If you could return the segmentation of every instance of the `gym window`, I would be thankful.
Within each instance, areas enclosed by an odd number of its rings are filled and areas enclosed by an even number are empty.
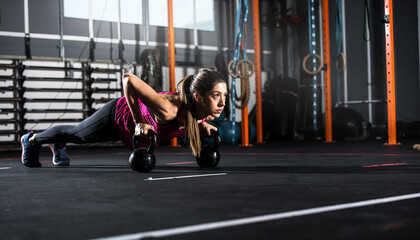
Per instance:
[[[173,0],[174,28],[193,29],[194,27],[194,1],[196,1],[196,22],[197,30],[214,31],[214,0]],[[118,4],[119,0],[64,0],[64,16],[70,18],[89,19],[90,10],[92,11],[92,19],[100,21],[107,21],[118,22]],[[142,24],[142,0],[121,0],[121,21],[125,23]],[[167,0],[149,0],[149,24],[151,25],[167,27],[168,20],[167,15]]]

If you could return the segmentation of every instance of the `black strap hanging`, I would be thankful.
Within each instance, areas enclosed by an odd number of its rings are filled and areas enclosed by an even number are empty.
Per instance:
[[[24,40],[25,42],[25,50],[26,58],[28,59],[32,59],[30,45],[30,37],[29,33],[26,33],[25,36]]]
[[[94,48],[95,50],[96,44],[97,43],[95,43],[93,38],[90,39],[89,48],[89,59],[91,62],[95,61]]]
[[[122,62],[124,61],[123,50],[124,52],[125,48],[122,40],[122,39],[119,40],[118,51],[119,60]]]

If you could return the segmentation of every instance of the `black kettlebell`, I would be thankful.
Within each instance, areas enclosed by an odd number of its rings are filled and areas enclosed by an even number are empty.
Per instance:
[[[138,147],[138,136],[134,135],[133,136],[132,141],[133,145],[133,149],[134,149],[129,158],[129,162],[130,166],[134,171],[143,172],[149,172],[154,168],[156,161],[156,160],[155,156],[153,152],[156,146],[157,138],[156,133],[153,131],[149,129],[148,132],[147,136],[148,135],[150,139],[150,143],[147,149],[139,148]]]
[[[220,154],[218,150],[219,148],[220,141],[218,132],[214,130],[211,130],[211,136],[209,136],[214,138],[213,144],[204,144],[201,146],[201,150],[200,157],[196,156],[196,160],[198,164],[201,168],[212,168],[217,166],[220,160]]]

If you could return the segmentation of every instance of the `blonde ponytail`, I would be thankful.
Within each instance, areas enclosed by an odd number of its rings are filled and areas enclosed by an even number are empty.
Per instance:
[[[186,130],[189,141],[190,146],[192,150],[194,156],[200,156],[201,148],[201,144],[199,128],[197,121],[196,115],[195,102],[193,95],[190,90],[191,84],[194,79],[194,75],[189,75],[179,82],[177,87],[180,94],[180,98],[182,102],[185,107],[185,117],[186,115],[185,122]]]

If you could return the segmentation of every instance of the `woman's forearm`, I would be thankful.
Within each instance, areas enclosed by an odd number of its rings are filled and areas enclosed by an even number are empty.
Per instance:
[[[123,77],[123,85],[124,95],[125,97],[135,123],[144,123],[144,119],[142,116],[139,105],[138,98],[138,97],[131,83],[132,79],[129,79],[133,77],[131,74],[124,74]]]
[[[124,94],[127,100],[128,105],[131,111],[133,118],[136,123],[140,122],[144,122],[144,118],[142,117],[141,112],[139,107],[138,98],[158,117],[163,119],[166,115],[168,111],[168,101],[166,101],[157,94],[157,92],[146,83],[135,75],[126,72],[123,76],[123,84]]]

